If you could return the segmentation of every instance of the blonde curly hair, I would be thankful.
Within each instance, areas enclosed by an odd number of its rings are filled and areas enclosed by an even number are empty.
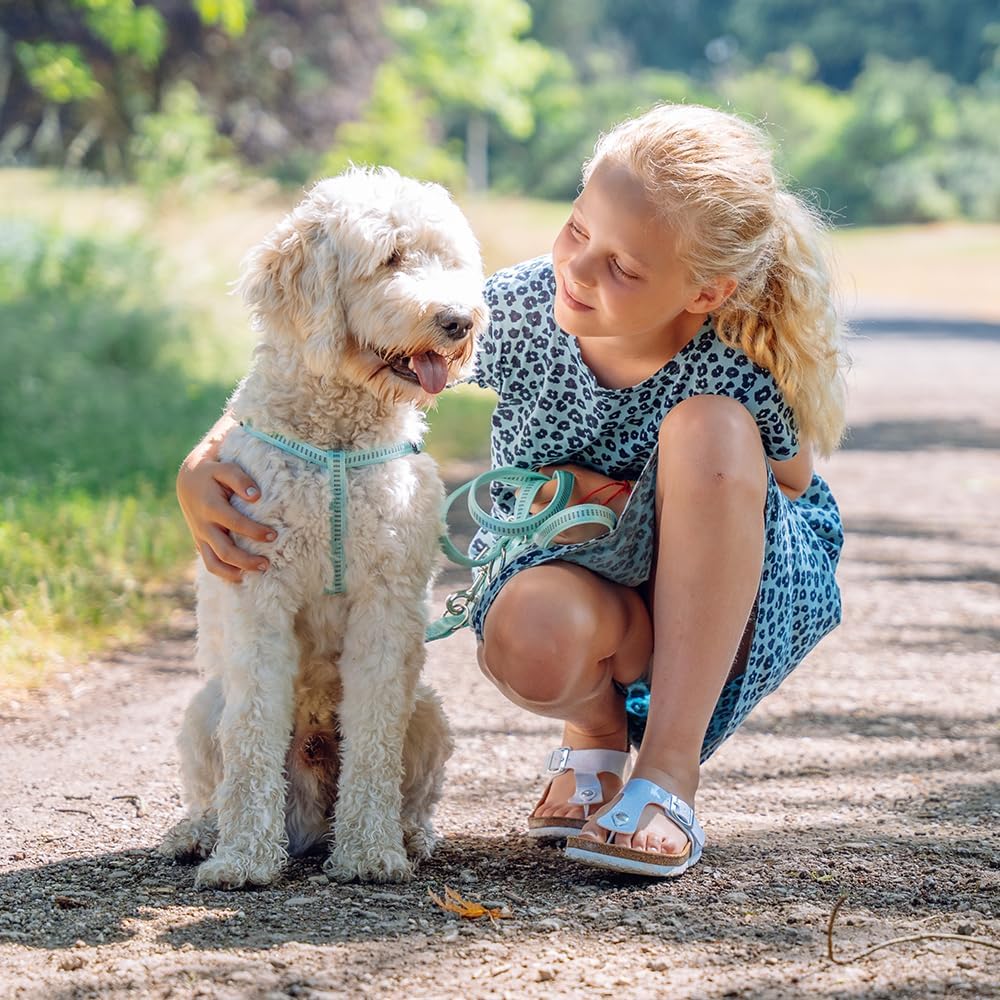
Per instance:
[[[721,278],[735,279],[736,289],[712,315],[719,337],[728,344],[742,349],[754,362],[771,372],[796,416],[800,433],[822,454],[830,454],[841,440],[845,424],[845,391],[843,373],[849,361],[842,344],[847,331],[835,308],[824,225],[810,205],[783,187],[775,171],[770,144],[763,130],[731,114],[697,105],[660,105],[633,119],[626,120],[599,138],[592,158],[584,165],[584,183],[602,159],[622,164],[633,171],[662,210],[663,220],[679,235],[679,256],[694,284],[708,285]]]

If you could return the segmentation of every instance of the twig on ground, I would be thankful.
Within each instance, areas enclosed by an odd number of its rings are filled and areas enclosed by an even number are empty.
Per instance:
[[[899,944],[929,940],[953,940],[1000,950],[1000,943],[981,938],[958,934],[926,933],[898,937],[887,940],[849,958],[835,957],[833,941],[833,927],[838,912],[847,899],[847,895],[842,895],[835,904],[830,914],[827,931],[827,957],[837,965],[848,965],[884,948]]]
[[[112,801],[117,800],[123,800],[131,802],[135,808],[137,817],[142,817],[146,815],[146,809],[144,801],[140,796],[131,794],[121,795],[112,796]]]
[[[62,813],[69,813],[85,815],[92,819],[95,818],[91,811],[71,808],[54,808],[54,811]]]

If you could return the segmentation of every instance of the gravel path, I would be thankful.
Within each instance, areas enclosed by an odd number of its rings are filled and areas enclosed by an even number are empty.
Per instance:
[[[703,863],[675,883],[653,884],[591,873],[523,837],[525,815],[541,787],[540,764],[558,729],[509,705],[478,675],[469,634],[432,646],[428,677],[443,695],[459,743],[437,822],[445,843],[410,885],[385,887],[328,885],[316,861],[296,862],[279,886],[236,893],[192,891],[192,870],[160,860],[152,846],[180,812],[173,741],[183,707],[198,682],[190,664],[191,614],[180,611],[166,636],[146,650],[59,677],[39,696],[0,697],[0,792],[6,816],[0,835],[0,997],[313,998],[359,996],[468,997],[855,997],[1000,996],[1000,951],[966,942],[929,939],[896,945],[844,966],[827,960],[827,922],[834,903],[846,894],[834,934],[838,955],[847,957],[900,934],[960,934],[1000,942],[1000,753],[998,749],[1000,658],[1000,325],[884,320],[862,325],[852,380],[851,440],[823,469],[844,509],[849,538],[842,569],[846,621],[705,767],[698,807],[710,841]],[[446,887],[513,914],[499,921],[463,921],[438,909],[426,895]]]

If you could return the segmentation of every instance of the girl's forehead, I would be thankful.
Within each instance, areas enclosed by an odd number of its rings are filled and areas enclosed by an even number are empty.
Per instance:
[[[603,224],[623,240],[635,244],[633,252],[638,256],[646,256],[642,251],[650,242],[676,244],[676,231],[664,218],[641,178],[627,165],[610,160],[603,160],[595,166],[575,204],[588,221],[598,225]]]

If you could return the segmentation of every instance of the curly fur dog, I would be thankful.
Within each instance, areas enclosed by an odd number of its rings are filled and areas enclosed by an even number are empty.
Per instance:
[[[437,697],[417,681],[425,658],[426,593],[436,563],[443,489],[432,459],[419,453],[347,471],[345,593],[325,594],[331,580],[331,486],[328,471],[250,434],[248,428],[330,450],[356,451],[419,441],[425,429],[422,409],[465,368],[486,315],[479,247],[464,217],[442,188],[401,177],[391,170],[355,170],[319,183],[246,260],[240,288],[261,334],[251,369],[231,400],[232,413],[241,423],[223,441],[222,458],[244,467],[262,489],[251,515],[278,531],[274,543],[240,542],[271,561],[267,572],[247,574],[238,586],[199,571],[197,660],[208,680],[188,708],[179,740],[186,818],[166,836],[160,850],[169,857],[201,858],[196,884],[228,888],[272,882],[290,854],[303,853],[333,838],[324,869],[335,879],[403,880],[412,874],[412,860],[428,857],[436,841],[430,818],[452,743]]]

